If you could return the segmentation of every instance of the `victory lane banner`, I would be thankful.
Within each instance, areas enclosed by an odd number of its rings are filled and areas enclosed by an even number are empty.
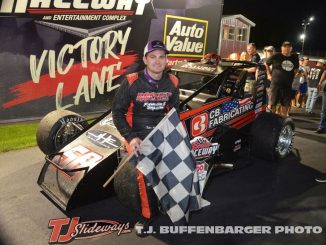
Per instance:
[[[180,60],[199,59],[207,52],[215,52],[218,41],[218,31],[222,10],[223,0],[204,0],[200,1],[186,0],[179,1],[171,0],[23,0],[1,0],[0,5],[0,68],[0,123],[39,119],[51,111],[58,109],[65,109],[80,113],[101,113],[110,108],[116,92],[119,87],[124,75],[141,70],[144,66],[142,59],[144,47],[149,40],[165,40],[171,52],[169,62],[170,66],[176,63]],[[205,16],[205,20],[200,20],[201,16]]]
[[[170,15],[166,15],[164,33],[164,41],[167,47],[170,52],[169,56],[177,56],[188,57],[201,58],[205,55],[207,34],[208,26],[208,20],[203,20],[197,19]]]

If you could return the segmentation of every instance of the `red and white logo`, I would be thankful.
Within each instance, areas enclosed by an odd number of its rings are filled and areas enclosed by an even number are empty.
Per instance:
[[[88,170],[92,169],[103,157],[97,153],[92,151],[92,150],[81,145],[78,145],[67,151],[66,151],[61,155],[57,155],[51,160],[55,162],[59,165],[59,166],[67,170],[75,170],[80,168],[84,168],[88,167]],[[75,174],[75,172],[61,172],[68,177],[73,177]]]
[[[210,141],[203,137],[199,136],[191,140],[192,148],[192,152],[197,162],[199,161],[203,161],[205,160],[216,153],[217,152],[219,148],[219,144],[217,143],[211,143]]]
[[[193,118],[191,124],[191,128],[192,136],[195,137],[200,135],[204,133],[208,128],[208,122],[209,120],[208,115],[205,111],[205,113],[199,115]]]
[[[50,236],[49,242],[50,244],[55,243],[67,243],[72,241],[76,239],[80,239],[95,238],[110,234],[117,232],[117,235],[123,234],[131,232],[129,223],[120,223],[116,221],[110,220],[100,220],[80,222],[80,217],[75,217],[71,218],[54,219],[49,221],[48,227],[52,228],[52,232]]]

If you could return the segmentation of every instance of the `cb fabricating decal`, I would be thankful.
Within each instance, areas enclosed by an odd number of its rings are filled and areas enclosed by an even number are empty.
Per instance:
[[[89,130],[86,134],[87,138],[93,143],[96,145],[104,148],[115,149],[119,148],[121,145],[120,141],[114,136],[106,132],[98,130]]]
[[[100,220],[80,222],[80,217],[75,217],[71,218],[54,219],[50,220],[48,227],[52,229],[49,241],[50,244],[55,243],[66,243],[71,242],[75,239],[84,239],[95,238],[111,234],[116,232],[118,236],[122,234],[130,233],[131,232],[129,223],[120,223],[116,221],[110,220]]]
[[[193,137],[199,136],[208,131],[215,128],[216,126],[227,122],[254,109],[254,104],[249,97],[240,101],[235,100],[235,101],[224,102],[221,106],[215,107],[209,109],[205,112],[196,116],[191,119],[191,133]]]
[[[195,57],[201,58],[205,54],[207,33],[208,25],[208,21],[204,20],[189,18],[178,16],[166,15],[165,23],[164,36],[164,41],[167,47],[170,52],[169,56]]]

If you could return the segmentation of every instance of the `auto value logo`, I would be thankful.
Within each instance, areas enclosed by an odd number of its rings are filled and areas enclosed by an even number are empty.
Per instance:
[[[48,227],[52,230],[49,241],[50,244],[57,243],[67,243],[71,242],[76,239],[84,239],[95,238],[111,234],[116,232],[118,236],[122,234],[130,233],[131,231],[129,222],[127,223],[120,223],[116,221],[110,220],[99,220],[80,222],[80,217],[75,217],[71,218],[54,219],[50,220]]]
[[[166,44],[167,48],[170,52],[169,56],[195,57],[201,58],[205,53],[208,23],[208,21],[204,20],[189,18],[178,16],[166,15],[165,23],[164,36],[164,40]]]

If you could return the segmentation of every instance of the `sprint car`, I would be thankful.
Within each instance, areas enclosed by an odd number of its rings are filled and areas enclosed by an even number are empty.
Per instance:
[[[205,185],[216,167],[235,168],[238,151],[246,145],[250,155],[270,160],[284,158],[290,153],[294,138],[294,125],[292,120],[266,111],[266,95],[264,83],[247,84],[246,77],[247,73],[246,68],[259,66],[255,63],[242,61],[223,60],[217,65],[203,64],[199,62],[181,62],[171,68],[171,72],[180,77],[180,118],[191,140],[193,154],[196,160],[201,192],[203,193]],[[121,202],[140,214],[139,198],[137,183],[137,175],[134,165],[127,163],[107,187],[102,186],[112,174],[126,155],[124,140],[117,130],[113,123],[110,109],[90,124],[81,116],[73,112],[65,110],[56,110],[48,114],[41,120],[37,132],[37,140],[39,148],[46,154],[46,160],[38,179],[38,184],[46,195],[61,208],[66,211],[103,198],[115,193]],[[158,205],[154,192],[147,186],[149,190],[150,207],[153,213],[157,213]]]

